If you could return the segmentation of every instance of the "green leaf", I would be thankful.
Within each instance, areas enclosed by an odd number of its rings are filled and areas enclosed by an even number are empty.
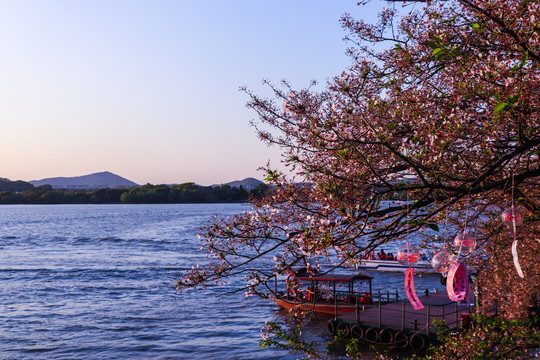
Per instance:
[[[444,50],[441,48],[437,48],[433,50],[432,55],[434,56],[438,54]]]
[[[440,53],[439,51],[436,55],[436,60],[438,61],[445,57],[446,56],[446,52],[442,51]]]
[[[494,109],[494,114],[496,114],[506,109],[509,105],[509,104],[505,102],[500,102]]]
[[[439,228],[437,224],[435,223],[428,223],[427,226],[433,230],[439,232]]]
[[[416,220],[406,220],[406,224],[411,225],[409,226],[414,226],[418,225],[418,221]]]
[[[522,56],[520,60],[521,64],[521,68],[522,67],[525,65],[528,58],[528,51],[525,51],[525,52]]]
[[[437,49],[439,46],[434,42],[427,42],[426,45],[431,48],[433,49]]]
[[[519,98],[520,96],[518,93],[517,95],[509,96],[507,98],[507,102],[511,104],[515,104]]]
[[[477,29],[477,30],[481,28],[481,26],[477,23],[473,23],[471,26],[472,28]]]
[[[279,176],[279,174],[276,170],[275,172],[270,169],[267,169],[267,175],[265,179],[267,181],[272,181],[278,178]]]

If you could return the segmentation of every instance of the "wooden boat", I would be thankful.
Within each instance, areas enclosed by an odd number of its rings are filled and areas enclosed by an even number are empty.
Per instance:
[[[383,271],[386,272],[405,272],[409,266],[400,264],[397,260],[380,260],[362,259],[360,263],[355,265],[356,269],[359,270]],[[435,271],[432,267],[430,262],[426,260],[420,260],[416,266],[415,265],[415,270],[420,271],[424,273],[435,273]]]
[[[358,273],[354,274],[337,274],[311,275],[307,273],[297,273],[295,274],[290,274],[287,279],[287,288],[285,292],[277,293],[273,300],[281,307],[288,310],[295,307],[303,311],[312,311],[316,313],[330,314],[336,316],[341,314],[352,313],[367,306],[373,306],[374,302],[371,296],[372,286],[371,282],[373,277]],[[361,285],[365,285],[362,292]]]
[[[405,272],[410,266],[401,264],[392,253],[386,254],[383,249],[378,253],[376,255],[374,250],[364,252],[363,256],[355,260],[351,265],[358,270],[382,271],[385,272]],[[436,273],[432,266],[429,258],[424,254],[420,254],[420,260],[414,267],[418,272],[427,273]]]

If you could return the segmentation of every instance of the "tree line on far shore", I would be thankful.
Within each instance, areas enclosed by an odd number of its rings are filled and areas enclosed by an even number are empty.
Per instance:
[[[138,204],[179,203],[221,203],[244,202],[248,201],[252,198],[260,198],[267,190],[267,185],[261,184],[251,190],[247,190],[242,187],[233,187],[229,185],[213,186],[201,186],[194,183],[186,183],[172,186],[147,184],[140,187],[122,188],[110,188],[91,190],[77,190],[53,189],[49,186],[36,187],[30,190],[17,192],[11,191],[0,191],[0,204],[106,204],[115,203]]]

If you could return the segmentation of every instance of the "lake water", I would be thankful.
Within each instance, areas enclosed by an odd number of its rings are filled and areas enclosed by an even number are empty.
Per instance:
[[[0,359],[297,359],[298,355],[275,349],[259,350],[260,333],[264,322],[283,319],[284,315],[273,302],[253,297],[246,298],[243,293],[217,296],[243,283],[243,278],[234,280],[227,288],[199,290],[176,294],[173,288],[176,274],[198,263],[207,262],[206,255],[201,252],[197,232],[213,215],[228,216],[248,210],[249,204],[180,204],[176,205],[37,205],[0,206]],[[403,274],[375,274],[374,289],[402,289]],[[323,342],[329,339],[326,329],[326,317],[315,318],[306,333],[310,340]],[[419,287],[437,288],[438,278],[415,279]]]

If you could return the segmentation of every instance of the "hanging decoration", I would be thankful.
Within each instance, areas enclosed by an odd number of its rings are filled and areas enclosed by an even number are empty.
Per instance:
[[[465,255],[472,253],[475,250],[476,246],[476,241],[474,237],[470,234],[468,233],[466,229],[465,229],[456,236],[454,240],[454,246],[459,249],[458,253],[458,257],[459,257],[459,253],[463,253]]]
[[[466,265],[458,263],[461,253],[465,255],[472,253],[476,247],[476,240],[467,230],[468,210],[465,219],[465,225],[463,231],[459,232],[455,238],[453,243],[454,247],[458,248],[457,254],[451,263],[448,271],[446,284],[448,296],[449,296],[450,300],[460,302],[467,299],[468,287],[468,275]]]
[[[454,261],[454,257],[451,253],[446,250],[446,241],[444,240],[447,237],[448,221],[449,210],[447,209],[445,218],[444,235],[441,237],[436,235],[436,239],[438,243],[443,243],[442,249],[438,252],[435,251],[435,246],[433,245],[433,255],[431,260],[431,264],[434,270],[439,273],[443,274],[447,272]]]
[[[468,286],[468,275],[466,266],[455,261],[451,266],[448,272],[447,281],[446,285],[449,298],[453,301],[461,301],[465,300],[467,296]]]
[[[407,191],[407,240],[406,245],[399,247],[396,254],[396,258],[400,264],[408,266],[408,268],[405,272],[405,286],[406,294],[415,311],[423,308],[425,308],[417,295],[414,286],[414,266],[420,261],[420,251],[416,247],[409,244],[409,197]]]
[[[396,256],[397,261],[402,265],[407,265],[405,266],[413,267],[419,262],[420,258],[420,252],[415,246],[411,245],[407,241],[407,244],[402,246],[398,248]]]
[[[512,226],[513,232],[513,236],[514,238],[512,246],[512,251],[513,261],[517,272],[520,277],[524,279],[524,275],[520,265],[519,260],[517,249],[518,241],[516,236],[517,232],[516,227],[522,224],[523,220],[523,216],[520,212],[515,210],[513,204],[511,208],[505,210],[501,215],[503,222],[506,226]]]
[[[508,227],[512,227],[513,233],[513,238],[512,251],[513,261],[517,272],[520,277],[524,279],[524,275],[520,266],[519,259],[517,249],[518,240],[517,239],[517,226],[522,225],[523,221],[523,214],[519,210],[514,207],[514,171],[512,174],[512,205],[501,213],[501,219],[504,225]]]
[[[508,227],[513,227],[515,222],[515,227],[522,225],[523,221],[523,216],[521,212],[512,205],[512,207],[508,208],[501,213],[501,219],[504,225]]]
[[[414,268],[408,268],[405,272],[405,286],[406,294],[410,302],[415,310],[418,310],[424,308],[424,307],[417,295],[415,291],[414,284]]]
[[[431,262],[433,268],[436,272],[443,273],[447,272],[450,268],[454,261],[454,258],[452,254],[451,254],[447,251],[443,249],[439,252],[433,255]]]
[[[516,240],[514,240],[512,246],[512,251],[513,259],[516,270],[518,274],[521,278],[524,278],[524,275],[521,268],[519,261],[517,249],[517,245],[518,241]]]

